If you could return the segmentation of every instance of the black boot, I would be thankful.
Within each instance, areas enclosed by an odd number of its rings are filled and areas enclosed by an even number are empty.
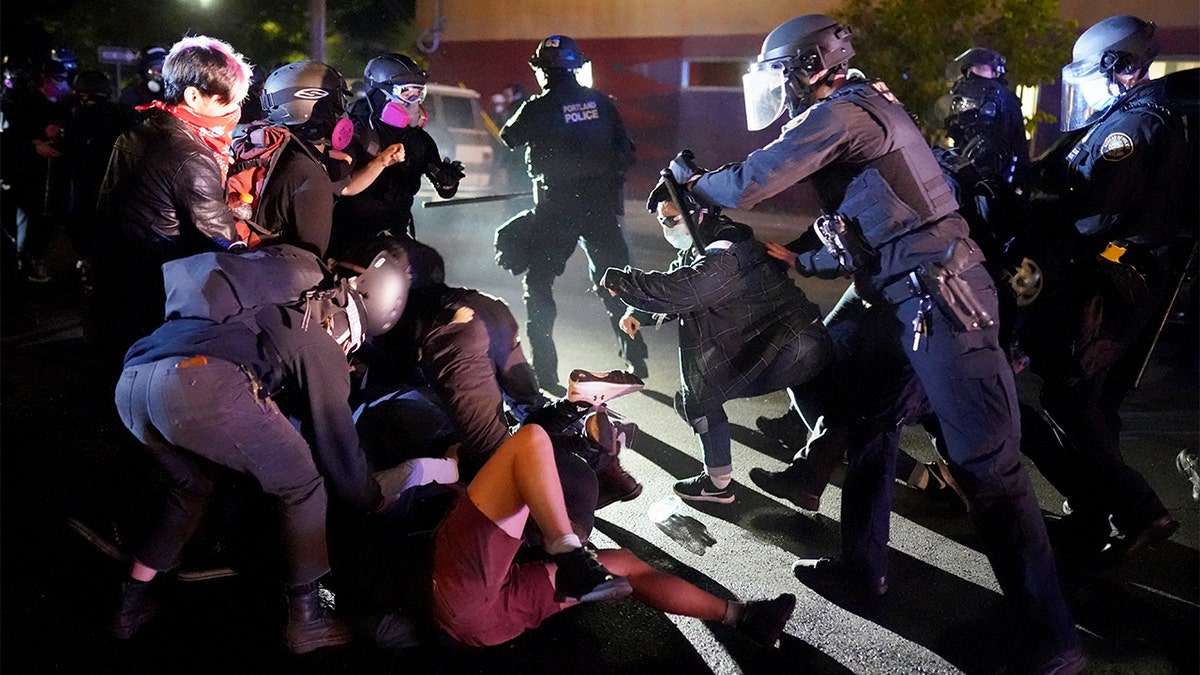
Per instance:
[[[159,612],[158,591],[159,585],[152,582],[124,581],[121,587],[121,595],[110,623],[111,634],[117,639],[126,640],[133,638],[143,625],[155,617]]]
[[[288,611],[285,639],[287,648],[294,654],[303,654],[320,648],[345,644],[351,641],[352,635],[348,627],[333,614],[333,594],[315,582],[301,586],[288,588],[286,596]]]

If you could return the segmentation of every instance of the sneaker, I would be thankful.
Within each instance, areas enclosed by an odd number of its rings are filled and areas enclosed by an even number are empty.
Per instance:
[[[1186,478],[1189,480],[1192,486],[1192,498],[1196,501],[1200,501],[1200,455],[1195,447],[1183,449],[1177,456],[1176,461],[1177,470]]]
[[[615,398],[644,389],[644,382],[637,376],[624,371],[616,370],[605,372],[597,372],[577,369],[570,372],[566,398],[573,402],[585,402],[597,407]]]
[[[771,495],[788,499],[804,510],[819,511],[820,497],[823,487],[815,490],[809,484],[813,481],[806,480],[806,471],[802,468],[796,468],[801,465],[794,464],[779,472],[772,472],[760,467],[751,468],[749,475],[753,483]]]
[[[159,585],[153,582],[124,581],[121,586],[121,595],[116,609],[110,623],[111,634],[117,639],[126,640],[133,638],[143,625],[155,617],[159,611],[158,591]]]
[[[597,473],[598,487],[597,510],[619,501],[625,502],[634,500],[642,493],[643,487],[635,478],[620,466],[619,460],[615,458],[602,470]]]
[[[772,600],[761,600],[748,602],[741,620],[737,623],[737,628],[757,644],[769,648],[774,647],[783,633],[785,627],[795,608],[796,599],[793,594],[785,593]]]
[[[718,489],[707,474],[701,474],[694,477],[674,483],[674,491],[681,499],[689,501],[706,501],[727,504],[732,503],[735,499],[732,480],[725,489]]]
[[[588,549],[581,547],[568,552],[552,556],[552,560],[556,565],[555,584],[555,601],[560,602],[586,602],[616,599],[632,594],[632,587],[626,578],[612,574],[598,560],[595,553]]]

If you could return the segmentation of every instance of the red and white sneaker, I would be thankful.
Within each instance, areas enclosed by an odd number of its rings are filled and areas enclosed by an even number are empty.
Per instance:
[[[566,397],[570,402],[585,403],[598,407],[613,399],[641,390],[645,386],[642,379],[626,371],[618,370],[599,372],[577,369],[570,372]]]

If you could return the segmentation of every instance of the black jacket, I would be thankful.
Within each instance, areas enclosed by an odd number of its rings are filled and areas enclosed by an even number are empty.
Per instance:
[[[219,168],[208,147],[171,114],[152,110],[143,123],[122,135],[115,144],[101,191],[98,207],[100,216],[111,228],[102,236],[119,236],[128,244],[158,253],[163,261],[216,248],[224,249],[239,241],[233,216],[226,205],[223,180]]]

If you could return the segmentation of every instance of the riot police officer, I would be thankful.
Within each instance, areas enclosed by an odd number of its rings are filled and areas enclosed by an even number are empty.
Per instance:
[[[536,234],[530,244],[532,255],[523,281],[532,364],[543,387],[561,395],[553,328],[557,313],[552,291],[554,280],[562,273],[578,241],[587,256],[591,281],[609,316],[612,329],[620,344],[620,352],[631,372],[640,377],[647,376],[646,345],[640,336],[630,337],[620,330],[619,321],[626,307],[598,285],[608,267],[624,268],[631,261],[623,230],[623,188],[625,173],[634,163],[634,147],[615,105],[604,93],[578,83],[575,72],[589,62],[573,38],[555,34],[541,41],[529,61],[544,90],[526,101],[501,130],[500,138],[510,149],[524,146],[528,173],[535,185],[535,208],[517,215],[515,219],[532,219],[531,228]]]
[[[1059,274],[1027,309],[1020,335],[1034,371],[1043,378],[1040,400],[1045,416],[1025,415],[1025,450],[1051,482],[1069,499],[1069,539],[1096,554],[1106,548],[1129,553],[1170,536],[1179,526],[1144,477],[1123,461],[1119,446],[1121,402],[1135,384],[1196,245],[1196,141],[1185,132],[1195,122],[1194,83],[1191,95],[1191,121],[1171,99],[1175,75],[1151,81],[1147,73],[1159,50],[1154,24],[1131,15],[1109,17],[1086,30],[1073,45],[1073,61],[1063,68],[1062,129],[1068,133],[1035,166],[1041,198],[1033,200],[1034,224],[1056,233],[1058,245],[1041,248],[1063,252]],[[1110,519],[1123,539],[1109,541]],[[1195,82],[1195,70],[1179,74]]]
[[[163,65],[168,53],[167,49],[161,46],[148,46],[139,51],[137,59],[138,78],[136,82],[126,87],[121,91],[119,99],[120,103],[134,108],[149,104],[154,100],[164,100]]]
[[[961,155],[969,159],[981,173],[997,177],[1008,183],[1029,163],[1028,145],[1025,133],[1020,101],[1008,87],[1005,79],[1006,59],[1002,54],[984,47],[971,47],[955,59],[961,74],[950,87],[950,110],[945,122],[947,132]]]
[[[442,198],[454,197],[465,174],[461,163],[442,156],[435,140],[424,128],[429,118],[424,106],[428,74],[409,55],[389,53],[370,59],[364,69],[364,82],[370,90],[350,107],[349,114],[354,123],[354,139],[346,150],[354,159],[355,166],[365,164],[382,150],[397,143],[404,144],[405,161],[388,167],[370,187],[354,197],[339,200],[336,207],[334,237],[329,252],[334,255],[372,238],[381,231],[390,229],[395,233],[416,237],[411,209],[423,180],[427,178]]]
[[[1085,662],[1069,608],[1064,599],[1035,491],[1019,460],[1019,429],[1013,373],[997,341],[995,289],[935,158],[903,106],[883,82],[847,77],[848,61],[854,55],[850,29],[825,15],[804,15],[785,22],[770,33],[743,83],[749,129],[764,129],[787,110],[792,117],[776,140],[745,158],[713,172],[690,174],[673,163],[676,178],[702,197],[731,208],[748,209],[800,181],[811,181],[826,214],[787,248],[772,244],[774,253],[809,275],[854,277],[854,289],[826,323],[835,340],[887,342],[905,356],[939,420],[951,470],[971,502],[971,513],[1006,599],[1011,603],[1023,642],[1015,666],[1032,672],[1078,673]],[[888,532],[899,426],[852,424],[842,507],[842,559],[798,560],[793,571],[802,579],[831,572],[871,597],[885,594]],[[877,383],[860,381],[856,398],[869,413],[887,402],[873,399]],[[858,411],[828,411],[843,415],[843,425]],[[874,318],[884,326],[863,334]]]

